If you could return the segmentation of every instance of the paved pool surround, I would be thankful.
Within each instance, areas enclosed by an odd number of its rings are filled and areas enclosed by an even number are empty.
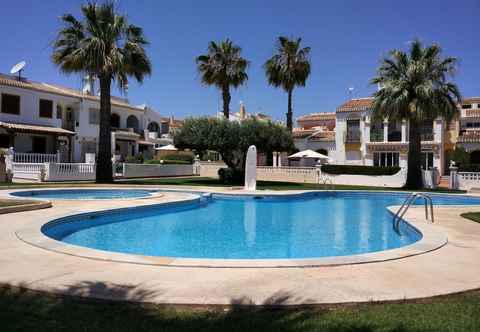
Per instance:
[[[228,305],[234,303],[283,305],[396,300],[420,298],[480,288],[480,224],[460,218],[459,214],[468,211],[480,210],[480,207],[470,206],[455,207],[435,207],[436,223],[432,225],[424,221],[424,208],[413,207],[406,213],[406,219],[423,234],[422,240],[409,246],[382,252],[352,256],[299,260],[223,260],[185,259],[129,255],[107,252],[70,245],[50,239],[39,232],[42,225],[51,220],[74,214],[144,205],[168,203],[198,199],[196,194],[175,192],[164,192],[162,196],[139,199],[99,201],[55,201],[50,209],[9,214],[9,222],[0,222],[0,282],[43,291],[107,299],[179,304],[215,304]],[[215,192],[246,194],[242,191],[215,188]],[[289,192],[271,192],[275,195],[293,194]],[[212,188],[193,188],[200,191],[212,191]],[[9,191],[2,191],[0,195],[8,195]]]

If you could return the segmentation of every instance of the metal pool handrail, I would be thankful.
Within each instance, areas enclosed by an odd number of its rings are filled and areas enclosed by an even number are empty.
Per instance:
[[[433,204],[432,198],[428,195],[423,193],[418,193],[414,192],[407,197],[400,208],[393,217],[393,221],[394,229],[398,232],[399,228],[399,224],[403,217],[406,212],[411,205],[418,198],[423,198],[425,207],[425,218],[428,222],[429,219],[428,214],[428,204],[430,207],[430,219],[432,223],[434,223]]]

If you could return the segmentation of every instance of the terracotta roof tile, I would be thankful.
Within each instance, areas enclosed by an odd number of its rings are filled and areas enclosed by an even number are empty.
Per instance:
[[[335,113],[333,112],[327,112],[323,113],[314,113],[301,116],[296,120],[298,121],[308,121],[327,120],[335,120]]]
[[[333,131],[321,131],[312,135],[309,139],[309,140],[314,141],[335,141],[335,132]]]
[[[480,97],[467,97],[462,99],[462,104],[480,104]]]
[[[373,99],[372,97],[367,97],[369,98],[364,98],[352,99],[346,102],[339,107],[337,108],[336,112],[356,112],[369,110],[371,108]]]

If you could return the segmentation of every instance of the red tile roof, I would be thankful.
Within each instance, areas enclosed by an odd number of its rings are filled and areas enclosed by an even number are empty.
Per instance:
[[[318,132],[312,135],[309,139],[309,140],[314,141],[335,141],[335,132],[333,131],[324,131],[322,132]]]
[[[480,104],[480,97],[467,97],[463,99],[462,100],[462,104]]]
[[[335,112],[325,112],[323,113],[314,113],[301,116],[296,120],[298,121],[308,121],[327,120],[335,120]]]
[[[371,97],[367,97],[369,98],[364,98],[352,99],[346,102],[339,107],[337,108],[336,112],[354,112],[365,111],[371,109],[372,105],[373,98]]]

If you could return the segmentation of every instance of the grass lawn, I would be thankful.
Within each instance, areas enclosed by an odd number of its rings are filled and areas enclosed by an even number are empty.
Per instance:
[[[480,212],[468,212],[470,213],[465,213],[461,214],[461,216],[467,219],[474,221],[478,223],[480,223]]]
[[[123,180],[116,183],[123,184],[152,185],[167,185],[190,186],[200,186],[223,187],[231,187],[231,185],[226,185],[220,182],[218,179],[202,177],[193,177],[189,178],[169,178],[147,179],[139,179]],[[305,183],[273,182],[269,181],[257,181],[257,188],[261,190],[317,190],[326,188],[324,185]],[[342,190],[403,190],[403,189],[396,188],[363,186],[349,185],[335,185],[331,186],[327,186],[327,189]],[[447,188],[440,188],[433,190],[429,190],[425,189],[425,191],[456,193],[464,193],[467,191],[455,190],[451,190]],[[238,184],[235,186],[242,186],[242,184]]]
[[[179,177],[177,178],[160,178],[138,179],[117,180],[113,185],[119,184],[138,185],[157,185],[194,186],[225,187],[231,187],[233,186],[240,187],[244,184],[227,185],[222,183],[217,179],[205,177]],[[404,189],[399,188],[377,187],[349,185],[335,185],[326,187],[318,184],[262,181],[257,181],[257,188],[261,190],[319,190],[323,189],[346,190],[386,190],[403,191]],[[53,187],[93,187],[98,185],[92,182],[66,182],[64,183],[0,183],[0,189],[23,188],[33,188],[40,187],[44,188]],[[447,188],[438,188],[434,190],[423,189],[427,191],[449,193],[464,193],[467,191],[457,190],[451,190]]]
[[[324,308],[280,309],[254,308],[243,308],[233,305],[228,311],[221,308],[175,308],[162,306],[94,301],[46,295],[4,286],[0,288],[0,317],[1,331],[167,331],[206,331],[210,332],[221,331],[235,332],[256,331],[300,331],[353,332],[394,331],[398,332],[417,331],[480,331],[480,292],[473,292],[468,294],[456,295],[413,303],[383,304],[372,304]]]

